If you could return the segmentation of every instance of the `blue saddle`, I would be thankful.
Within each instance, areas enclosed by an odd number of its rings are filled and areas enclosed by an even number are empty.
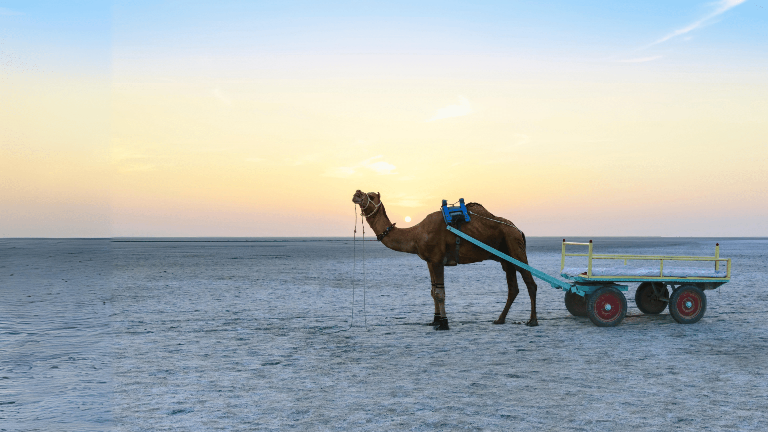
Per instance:
[[[444,219],[447,225],[455,226],[465,222],[470,222],[470,217],[464,202],[463,198],[459,198],[459,206],[447,206],[447,200],[443,199],[441,209]]]

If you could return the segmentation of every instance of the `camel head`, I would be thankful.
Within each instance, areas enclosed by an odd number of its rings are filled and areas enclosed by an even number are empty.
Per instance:
[[[381,202],[379,193],[372,193],[374,192],[365,193],[360,190],[357,190],[352,199],[353,203],[358,204],[365,214],[372,214],[380,206]]]

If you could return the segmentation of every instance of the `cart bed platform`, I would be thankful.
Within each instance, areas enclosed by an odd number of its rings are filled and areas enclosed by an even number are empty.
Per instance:
[[[599,267],[592,267],[592,277],[603,277],[631,279],[651,277],[676,278],[685,279],[715,278],[719,279],[727,277],[727,271],[701,268],[665,268],[662,270],[655,268]],[[569,267],[562,270],[561,275],[566,278],[572,279],[581,278],[587,279],[588,267]]]

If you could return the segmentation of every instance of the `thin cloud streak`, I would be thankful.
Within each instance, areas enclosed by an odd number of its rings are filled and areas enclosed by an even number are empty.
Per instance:
[[[745,2],[747,0],[722,0],[716,3],[716,7],[714,11],[697,21],[687,26],[677,30],[648,45],[646,48],[662,43],[676,37],[687,33],[700,27],[712,19],[737,6]]]
[[[642,63],[657,60],[663,57],[664,56],[658,55],[660,56],[655,56],[639,58],[622,60],[619,60],[619,62],[626,63]]]
[[[443,108],[438,109],[436,113],[431,118],[426,120],[426,122],[430,122],[442,119],[465,116],[473,113],[472,107],[469,101],[464,96],[459,96],[459,104],[449,105]]]
[[[342,178],[348,178],[357,173],[358,173],[361,168],[366,168],[380,175],[396,174],[396,166],[384,161],[377,160],[383,158],[383,155],[379,155],[363,161],[351,167],[337,167],[326,170],[324,174],[325,177]]]
[[[231,105],[231,98],[227,95],[222,92],[219,88],[215,88],[211,90],[211,95],[218,100],[227,105]]]

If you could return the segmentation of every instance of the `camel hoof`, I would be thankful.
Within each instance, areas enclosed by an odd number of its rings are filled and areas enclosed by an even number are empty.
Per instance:
[[[432,327],[437,326],[440,324],[441,316],[438,314],[436,314],[433,319],[433,321],[429,324],[427,325],[434,326]]]
[[[505,319],[498,319],[493,321],[493,324],[505,324]]]
[[[536,320],[529,320],[526,324],[527,326],[532,327],[538,326],[538,321]]]
[[[449,327],[447,318],[442,318],[439,323],[435,328],[435,330],[449,330]]]

